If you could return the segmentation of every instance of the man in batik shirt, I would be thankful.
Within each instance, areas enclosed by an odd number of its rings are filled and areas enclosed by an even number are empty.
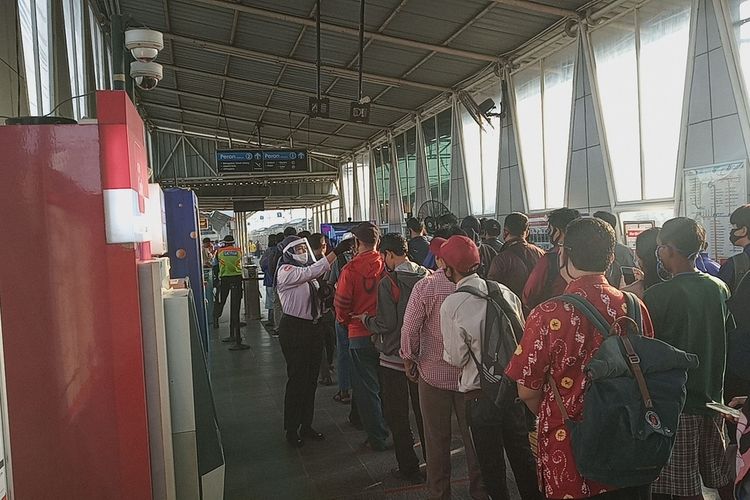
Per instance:
[[[553,298],[536,307],[528,318],[522,340],[506,371],[507,375],[518,382],[519,396],[538,417],[538,477],[541,491],[550,499],[577,499],[590,498],[614,500],[639,500],[650,499],[650,485],[619,489],[585,479],[578,472],[572,451],[571,436],[564,422],[560,409],[554,399],[550,384],[555,383],[561,395],[565,409],[573,422],[582,420],[584,391],[586,383],[585,368],[603,341],[603,337],[583,314],[558,298]],[[605,274],[614,257],[615,239],[614,231],[608,224],[593,218],[574,219],[567,227],[564,247],[560,248],[561,275],[569,282],[564,294],[578,294],[587,300],[612,324],[619,317],[627,315],[627,300],[623,293],[608,284]],[[645,336],[653,337],[653,327],[646,307],[640,304]]]

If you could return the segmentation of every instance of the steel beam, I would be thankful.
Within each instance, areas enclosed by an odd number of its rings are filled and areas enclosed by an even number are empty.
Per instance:
[[[164,38],[197,47],[212,52],[239,57],[244,59],[283,64],[310,69],[316,69],[316,63],[256,51],[232,46],[164,32]],[[366,81],[377,84],[401,87],[409,87],[436,92],[450,92],[451,88],[432,84],[407,80],[369,73],[364,73],[363,77]],[[327,74],[355,80],[359,78],[359,72],[350,69],[331,66],[321,65],[321,71]],[[493,62],[498,60],[493,58]]]
[[[210,127],[166,119],[156,118],[151,118],[150,122],[154,124],[159,131],[165,133],[170,133],[173,135],[191,135],[202,138],[220,140],[224,142],[228,142],[228,137],[219,135],[217,130]],[[350,154],[353,150],[330,146],[325,146],[321,147],[316,144],[299,142],[299,147],[308,147],[310,154],[319,154],[329,157],[336,157],[341,155],[316,151],[316,148],[333,151],[343,154]],[[275,143],[264,141],[263,145],[258,145],[257,141],[237,139],[233,139],[233,142],[262,147],[280,147],[284,148],[289,147],[284,138],[274,137],[264,137]],[[173,127],[182,127],[182,130],[175,128],[169,129],[158,125],[158,123],[166,124]],[[194,129],[207,131],[205,132],[184,130],[184,127],[190,127]],[[248,131],[243,134],[248,135]]]
[[[312,91],[308,91],[286,86],[268,84],[230,76],[225,76],[219,73],[215,73],[176,66],[172,64],[161,64],[165,69],[169,69],[174,71],[197,76],[221,79],[242,85],[246,85],[269,90],[276,90],[302,96],[315,97],[316,93]],[[374,102],[371,105],[372,108],[399,113],[404,113],[405,111],[416,112],[413,110],[408,110],[403,108],[381,104]],[[349,105],[353,99],[333,95],[324,95],[334,102],[338,102]]]
[[[415,40],[392,36],[379,32],[366,31],[364,37],[393,45],[397,45],[429,51],[437,51],[449,55],[475,60],[490,62],[497,62],[496,56],[436,45]],[[315,27],[315,19],[296,16],[221,0],[195,0],[200,3],[245,12],[260,17],[311,27]],[[359,30],[345,26],[329,23],[321,22],[321,29],[332,32],[359,37]],[[519,3],[529,3],[515,0]]]
[[[183,107],[181,108],[173,106],[145,101],[141,101],[140,105],[146,106],[152,108],[178,112],[206,117],[218,118],[219,117],[227,120],[249,124],[256,125],[258,121],[244,119],[239,117],[229,116],[225,114],[221,115]],[[336,137],[358,141],[364,141],[366,138],[340,134],[336,134]],[[289,128],[287,124],[283,124],[268,122],[263,122],[261,125],[279,128]],[[310,129],[310,133],[324,136],[331,137],[331,132],[318,131]]]
[[[515,9],[558,17],[578,17],[578,13],[576,11],[534,2],[527,0],[491,0],[494,2],[510,8]]]
[[[241,106],[262,111],[268,111],[284,113],[290,113],[295,116],[308,117],[306,113],[289,110],[239,101],[229,100],[206,95],[163,87],[158,87],[150,92],[162,93],[207,100],[218,102],[222,101],[225,104]],[[314,119],[332,123],[347,125],[354,125],[379,131],[388,128],[389,125],[366,124],[333,118],[316,118]],[[141,100],[141,103],[150,104],[152,101]],[[264,123],[260,117],[256,122]],[[288,124],[282,126],[288,128]]]

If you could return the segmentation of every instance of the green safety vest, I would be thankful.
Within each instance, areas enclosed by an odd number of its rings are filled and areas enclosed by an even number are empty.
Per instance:
[[[240,276],[242,275],[242,252],[240,248],[232,246],[230,247],[221,248],[217,253],[217,259],[219,263],[219,277]]]

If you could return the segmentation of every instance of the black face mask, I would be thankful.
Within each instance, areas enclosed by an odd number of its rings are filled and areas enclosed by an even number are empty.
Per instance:
[[[736,246],[737,246],[737,242],[741,239],[745,237],[746,236],[739,236],[735,233],[742,230],[747,228],[739,228],[731,230],[729,238],[731,243]]]

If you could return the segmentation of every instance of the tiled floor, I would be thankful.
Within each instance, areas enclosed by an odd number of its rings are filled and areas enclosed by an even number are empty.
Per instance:
[[[315,428],[327,436],[324,442],[310,442],[300,449],[292,449],[284,440],[282,428],[283,393],[286,381],[285,364],[278,341],[270,336],[256,320],[243,329],[243,336],[252,349],[245,351],[230,351],[217,338],[227,336],[228,325],[226,313],[212,342],[212,383],[226,459],[225,500],[306,499],[426,499],[424,486],[414,486],[391,478],[388,471],[396,465],[392,450],[379,453],[361,448],[366,435],[349,425],[347,419],[349,407],[333,401],[336,387],[319,386],[316,401]],[[453,498],[468,499],[467,473],[460,435],[453,443]]]

